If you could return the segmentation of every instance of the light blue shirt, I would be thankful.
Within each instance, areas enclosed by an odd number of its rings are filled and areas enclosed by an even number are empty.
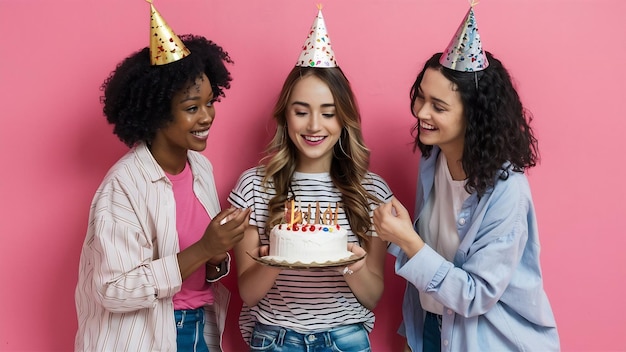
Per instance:
[[[395,267],[396,273],[407,280],[403,306],[403,322],[399,332],[406,336],[412,351],[421,352],[424,314],[419,298],[418,290],[430,295],[444,306],[442,321],[441,340],[441,351],[558,351],[560,347],[555,321],[549,301],[543,287],[539,256],[540,249],[536,218],[529,185],[524,173],[509,171],[508,180],[498,180],[493,188],[481,197],[474,193],[465,201],[457,218],[457,226],[460,239],[460,245],[451,263],[427,245],[410,259],[396,245],[389,246],[389,252],[397,257]],[[439,150],[436,146],[429,159],[421,159],[415,213],[420,215],[433,187],[436,162]]]

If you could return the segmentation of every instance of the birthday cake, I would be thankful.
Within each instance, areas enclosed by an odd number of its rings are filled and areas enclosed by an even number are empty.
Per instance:
[[[321,264],[331,262],[335,262],[349,258],[353,253],[347,250],[348,239],[346,230],[337,223],[337,207],[334,214],[328,209],[320,218],[319,203],[317,207],[317,216],[312,217],[310,207],[308,213],[304,213],[300,210],[294,209],[292,204],[291,211],[286,210],[286,217],[287,222],[274,226],[270,233],[269,259],[291,263],[314,264]]]

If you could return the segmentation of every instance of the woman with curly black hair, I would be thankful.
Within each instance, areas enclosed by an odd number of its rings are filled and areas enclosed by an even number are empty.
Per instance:
[[[543,285],[539,257],[539,243],[536,218],[530,189],[524,171],[536,165],[538,157],[537,141],[530,126],[531,116],[523,107],[509,74],[500,61],[485,51],[488,67],[469,73],[442,66],[442,53],[435,54],[428,60],[411,88],[411,111],[416,118],[414,150],[419,148],[422,155],[420,166],[416,209],[417,219],[414,224],[406,209],[395,199],[374,211],[374,225],[380,237],[393,243],[390,250],[397,257],[396,272],[408,281],[403,308],[403,332],[411,351],[453,351],[555,351],[559,349],[559,340],[554,317]]]
[[[152,48],[147,47],[124,59],[104,82],[103,111],[118,138],[132,149],[109,170],[96,193],[91,206],[87,235],[82,249],[76,297],[78,328],[75,345],[75,351],[208,351],[207,344],[218,350],[224,315],[228,292],[216,282],[230,270],[228,252],[242,237],[248,222],[249,211],[232,208],[221,212],[210,163],[200,152],[206,148],[209,131],[215,118],[215,104],[230,86],[231,76],[225,65],[233,61],[221,47],[201,36],[187,35],[179,38],[187,50],[183,57],[160,65],[151,64]],[[203,332],[213,340],[204,341]]]

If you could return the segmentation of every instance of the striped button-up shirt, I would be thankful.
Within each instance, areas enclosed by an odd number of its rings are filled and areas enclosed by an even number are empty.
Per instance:
[[[171,183],[144,143],[133,148],[112,167],[97,190],[91,205],[87,233],[80,258],[79,275],[75,298],[78,318],[78,330],[75,342],[75,351],[176,351],[176,334],[173,311],[172,296],[180,290],[182,282],[176,254],[180,251],[176,227],[176,206]],[[190,151],[187,156],[193,173],[193,191],[212,219],[220,210],[210,162],[199,153]],[[215,303],[220,309],[213,309],[225,315],[226,307],[218,305],[229,295],[222,288],[215,290]],[[216,326],[207,323],[207,330]],[[223,321],[223,316],[216,319]]]

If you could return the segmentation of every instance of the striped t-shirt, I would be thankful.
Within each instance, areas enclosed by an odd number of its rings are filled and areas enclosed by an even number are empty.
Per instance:
[[[243,306],[239,321],[242,334],[245,340],[249,340],[255,321],[268,325],[281,326],[303,333],[310,333],[324,331],[337,326],[359,323],[363,323],[368,332],[372,330],[374,322],[374,313],[359,303],[346,282],[342,274],[335,269],[319,270],[285,270],[281,271],[273,286],[260,302],[253,307]],[[262,187],[263,167],[248,169],[240,177],[228,200],[233,206],[241,208],[251,207],[250,224],[258,228],[261,245],[269,245],[269,234],[265,234],[265,226],[268,215],[268,203],[275,193],[273,188]],[[317,173],[313,174],[296,172],[293,177],[289,196],[295,196],[296,202],[303,209],[314,208],[318,201],[321,208],[327,208],[329,203],[334,208],[335,204],[341,201],[341,194],[334,185],[328,173]],[[364,188],[382,201],[389,201],[392,196],[391,191],[383,179],[373,173],[368,173],[363,181]],[[338,224],[348,231],[348,242],[359,243],[358,236],[352,233],[344,211],[340,207],[338,215]],[[370,202],[370,215],[378,204]],[[369,236],[374,231],[372,226]]]

